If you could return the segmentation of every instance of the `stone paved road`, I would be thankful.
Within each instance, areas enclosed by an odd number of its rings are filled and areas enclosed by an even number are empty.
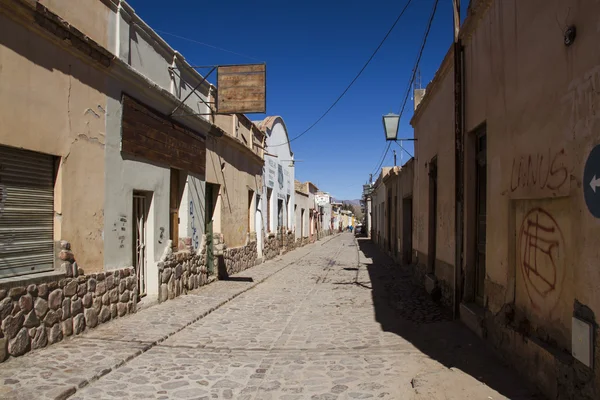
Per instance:
[[[351,234],[342,234],[295,251],[273,262],[266,263],[245,272],[243,276],[252,280],[216,282],[194,293],[110,323],[76,339],[5,363],[0,368],[0,398],[40,398],[69,397],[73,399],[272,399],[538,399],[516,375],[499,363],[465,327],[449,320],[447,314],[427,297],[423,291],[410,285],[405,271],[391,264],[366,241],[357,242]]]

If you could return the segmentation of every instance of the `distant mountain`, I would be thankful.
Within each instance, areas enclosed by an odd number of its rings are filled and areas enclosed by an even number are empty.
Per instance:
[[[360,199],[348,200],[338,200],[336,199],[335,201],[340,203],[349,204],[359,207],[360,207]]]

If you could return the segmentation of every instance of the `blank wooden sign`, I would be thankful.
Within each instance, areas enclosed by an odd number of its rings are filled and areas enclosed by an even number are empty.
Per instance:
[[[219,66],[217,70],[218,75],[217,80],[217,113],[222,114],[249,113],[266,113],[266,64],[249,64],[245,65]]]

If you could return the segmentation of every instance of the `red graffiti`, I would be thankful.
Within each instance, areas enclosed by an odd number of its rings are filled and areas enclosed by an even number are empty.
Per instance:
[[[511,192],[515,192],[518,188],[534,188],[556,190],[563,186],[567,181],[569,175],[566,165],[566,157],[565,150],[561,149],[560,151],[553,153],[549,150],[548,153],[539,153],[526,155],[513,159],[511,178]]]
[[[538,309],[541,301],[547,301],[546,305],[553,306],[550,302],[555,302],[558,298],[558,290],[564,276],[564,237],[558,224],[551,214],[541,208],[533,208],[528,212],[523,221],[520,232],[519,243],[519,258],[525,287],[532,305]]]

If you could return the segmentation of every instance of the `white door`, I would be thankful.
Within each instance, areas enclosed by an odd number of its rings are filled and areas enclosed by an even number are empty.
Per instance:
[[[263,243],[262,244],[263,239],[262,232],[262,202],[261,198],[258,194],[256,197],[255,226],[257,241],[257,248],[258,258],[262,257]]]

